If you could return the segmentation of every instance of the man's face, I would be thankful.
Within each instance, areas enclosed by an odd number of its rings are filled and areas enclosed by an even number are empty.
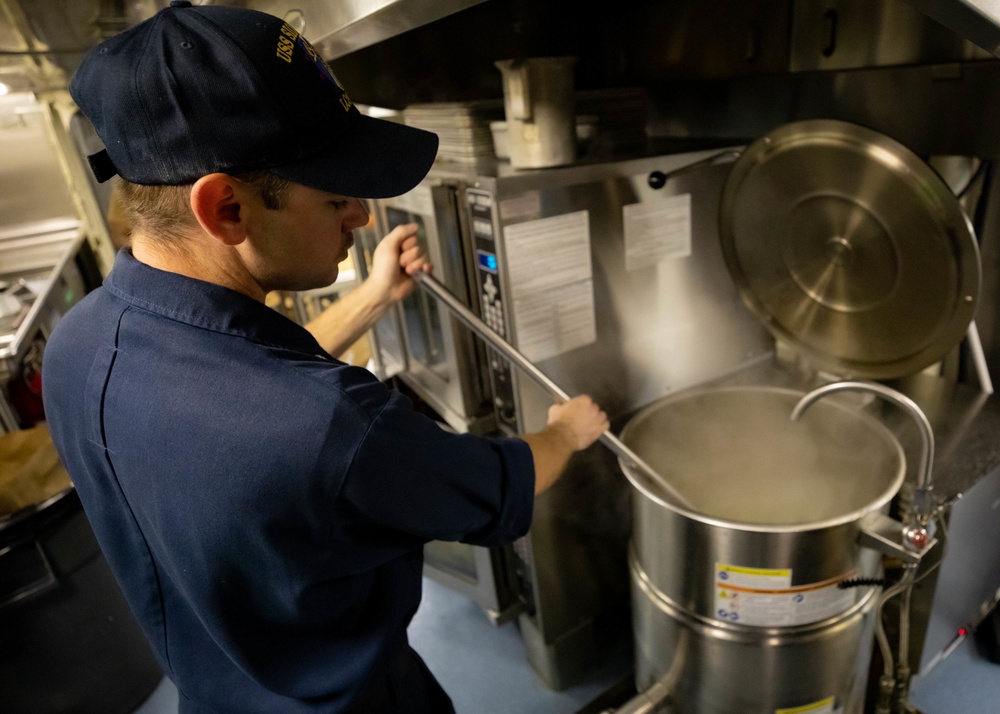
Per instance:
[[[336,280],[339,270],[338,265],[348,257],[348,250],[353,243],[352,231],[367,224],[370,217],[359,199],[328,193],[298,184],[292,184],[285,192],[282,208],[268,210],[258,200],[245,203],[241,209],[246,211],[249,250],[244,252],[243,257],[265,290],[305,290],[327,286]]]

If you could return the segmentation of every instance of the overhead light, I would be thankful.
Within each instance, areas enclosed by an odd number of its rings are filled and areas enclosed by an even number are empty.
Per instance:
[[[369,116],[379,118],[385,118],[399,114],[398,110],[375,106],[367,106],[365,110]]]
[[[9,93],[9,87],[5,84],[1,82],[0,83],[0,96],[3,96]]]

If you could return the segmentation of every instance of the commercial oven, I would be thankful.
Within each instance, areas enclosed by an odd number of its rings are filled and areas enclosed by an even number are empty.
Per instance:
[[[717,227],[720,196],[730,166],[711,163],[716,149],[526,171],[513,170],[507,163],[470,167],[438,163],[415,193],[423,210],[415,211],[412,197],[377,202],[387,229],[397,219],[425,218],[422,230],[438,279],[569,394],[590,394],[610,415],[614,431],[641,407],[665,395],[729,373],[772,352],[773,342],[742,303],[723,260]],[[630,491],[613,455],[597,443],[573,458],[562,480],[537,500],[531,532],[494,561],[502,568],[494,582],[513,582],[517,602],[501,610],[517,612],[527,658],[544,682],[556,689],[571,685],[598,654],[602,615],[628,609],[627,549],[631,523]],[[471,343],[485,359],[464,366],[483,370],[497,434],[533,433],[544,428],[551,396],[475,338]],[[403,309],[402,340],[410,351],[402,378],[416,385],[428,367],[412,351],[429,347],[412,339],[416,328],[429,322],[446,328],[453,341],[472,337],[422,293]],[[439,567],[429,549],[428,575]]]
[[[384,377],[395,372],[457,432],[487,433],[494,427],[488,382],[485,375],[482,348],[455,321],[442,312],[434,299],[415,291],[375,327],[374,338]],[[465,232],[461,229],[455,187],[432,181],[427,181],[402,196],[372,202],[375,229],[358,233],[368,267],[377,241],[396,226],[412,223],[418,225],[418,238],[435,268],[435,273],[454,293],[469,301],[469,270],[466,258]]]

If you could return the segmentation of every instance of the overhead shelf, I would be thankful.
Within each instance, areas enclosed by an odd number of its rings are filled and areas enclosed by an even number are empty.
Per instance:
[[[283,18],[297,30],[303,33],[327,60],[335,59],[481,3],[486,0],[352,0],[340,2],[325,0],[250,0],[244,6]]]

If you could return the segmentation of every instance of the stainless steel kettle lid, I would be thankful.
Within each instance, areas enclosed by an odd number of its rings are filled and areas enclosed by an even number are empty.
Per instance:
[[[864,127],[833,120],[809,120],[785,125],[752,143],[733,166],[723,192],[719,225],[726,263],[748,306],[772,333],[809,357],[818,366],[840,374],[882,379],[910,375],[939,360],[962,339],[972,319],[982,280],[979,253],[972,227],[952,191],[926,163],[898,142]]]

